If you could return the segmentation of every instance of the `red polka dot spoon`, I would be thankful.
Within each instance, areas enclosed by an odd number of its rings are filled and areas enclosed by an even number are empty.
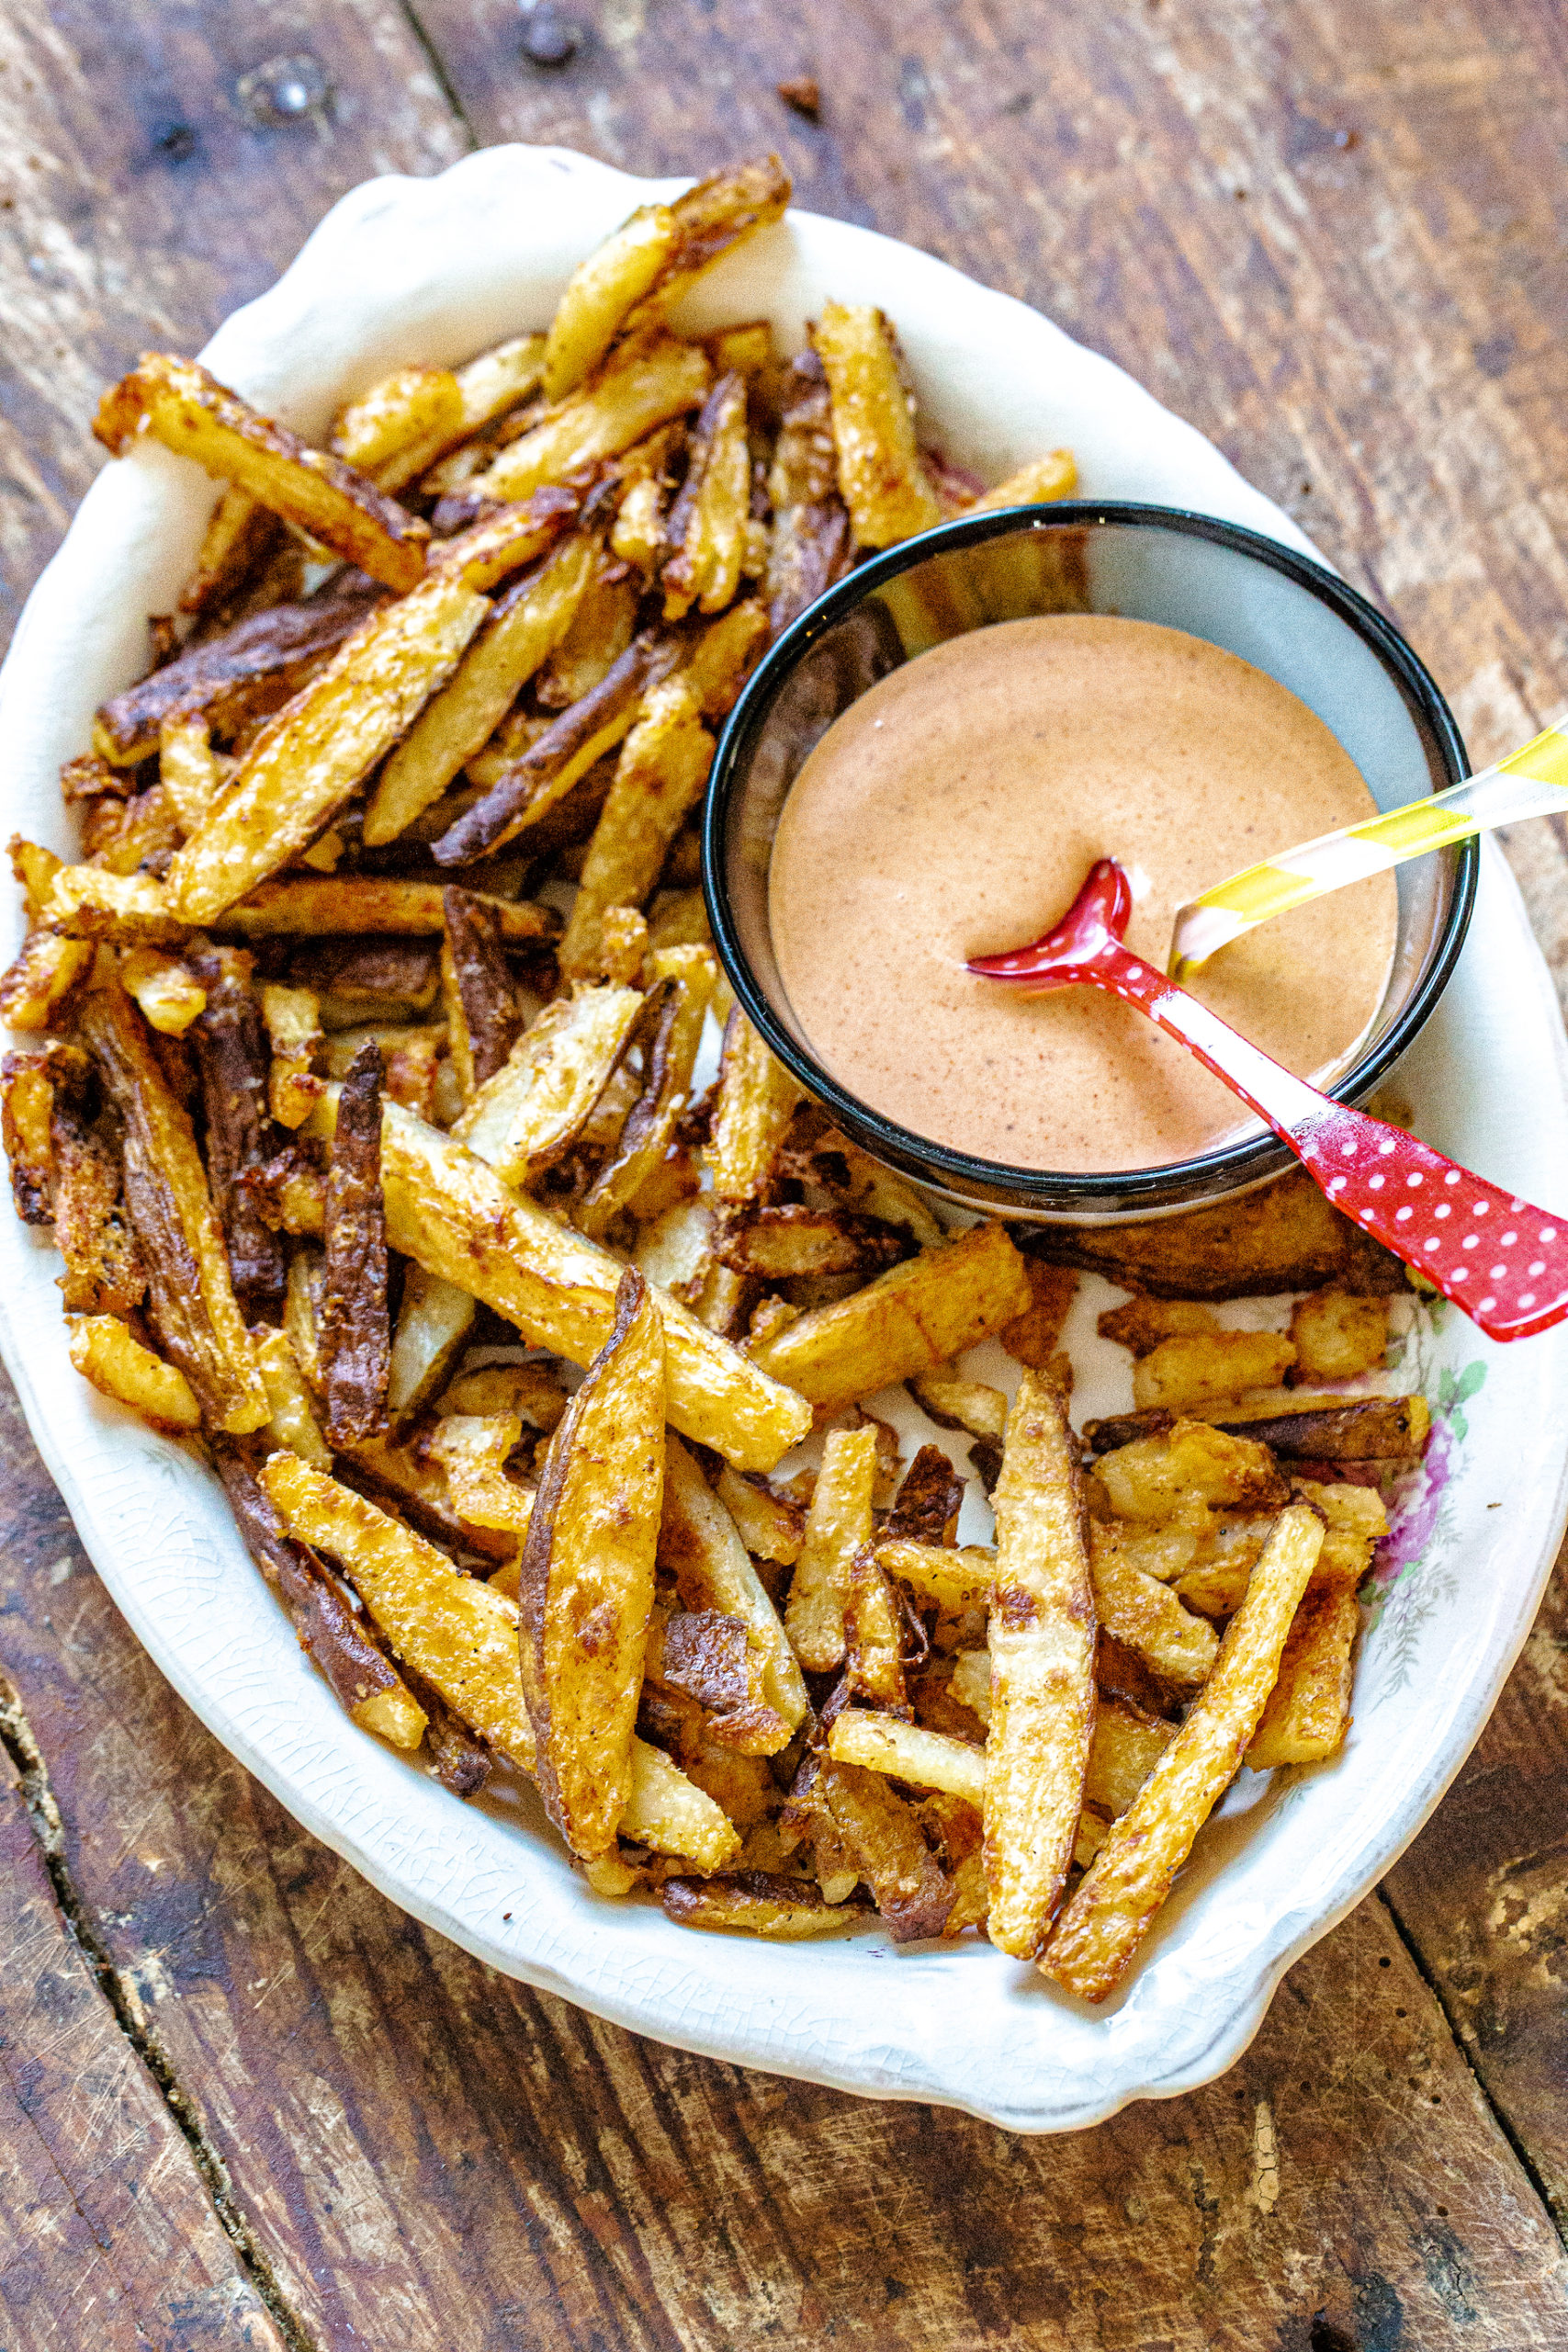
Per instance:
[[[1552,1216],[1457,1166],[1406,1132],[1329,1099],[1264,1054],[1121,942],[1134,903],[1126,875],[1115,861],[1100,860],[1063,920],[1035,944],[1007,954],[973,959],[967,968],[977,975],[1037,990],[1087,984],[1111,992],[1148,1016],[1242,1098],[1295,1153],[1333,1204],[1458,1304],[1488,1336],[1503,1341],[1525,1337],[1568,1318],[1568,1216]]]

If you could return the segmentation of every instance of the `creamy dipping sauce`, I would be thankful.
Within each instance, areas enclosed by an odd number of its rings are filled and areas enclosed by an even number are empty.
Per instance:
[[[1122,617],[1063,615],[993,624],[932,648],[884,678],[840,716],[808,757],[785,802],[773,850],[768,898],[774,954],[796,1021],[826,1069],[862,1102],[919,1136],[996,1162],[1072,1172],[1129,1170],[1188,1159],[1258,1125],[1222,1083],[1134,1010],[1089,987],[1038,996],[967,974],[966,959],[1026,944],[1066,910],[1098,857],[1119,858],[1134,887],[1127,944],[1163,969],[1177,909],[1203,888],[1271,853],[1376,813],[1367,784],[1330,730],[1282,685],[1239,658],[1180,631]],[[1396,882],[1384,873],[1276,920],[1224,950],[1197,978],[1192,993],[1290,1069],[1324,1084],[1346,1068],[1380,1009],[1395,949]]]

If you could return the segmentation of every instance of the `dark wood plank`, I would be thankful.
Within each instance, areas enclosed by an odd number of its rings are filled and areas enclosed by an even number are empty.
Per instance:
[[[7,325],[0,365],[0,634],[8,635],[25,591],[58,541],[102,454],[86,433],[99,392],[151,345],[197,349],[228,312],[263,289],[291,258],[311,226],[343,192],[378,172],[432,173],[456,158],[468,142],[398,0],[344,0],[325,10],[300,0],[169,8],[157,0],[51,0],[49,6],[7,3],[0,14],[0,303]],[[292,114],[265,105],[267,92],[285,108],[321,91],[320,101]],[[299,70],[265,72],[268,62],[291,59]],[[248,101],[240,85],[263,69]]]
[[[60,1911],[10,1757],[0,1751],[0,1918],[4,1919],[5,1964],[0,1969],[0,2312],[6,2352],[70,2352],[86,2343],[115,2352],[222,2342],[257,2352],[284,2352],[285,2342],[219,2221],[191,2152]]]
[[[874,2106],[663,2050],[499,1978],[405,1917],[297,1827],[206,1735],[133,1643],[78,1550],[58,1499],[32,1464],[13,1408],[0,1425],[6,1475],[0,1526],[6,1657],[54,1779],[73,1880],[223,2165],[285,2299],[321,2346],[396,2342],[401,2352],[446,2352],[457,2343],[555,2352],[854,2342],[877,2346],[1170,2346],[1170,2352],[1321,2352],[1330,2345],[1463,2346],[1480,2313],[1511,2348],[1556,2346],[1568,2333],[1562,2248],[1384,1912],[1371,1901],[1291,1973],[1253,2050],[1218,2084],[1066,2140],[1032,2143],[924,2106]]]

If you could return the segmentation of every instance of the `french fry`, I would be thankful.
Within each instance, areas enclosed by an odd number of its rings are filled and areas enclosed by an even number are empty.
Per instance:
[[[1008,1417],[1000,1478],[996,1490],[997,1562],[990,1605],[991,1719],[986,1751],[986,1878],[989,1894],[988,1935],[999,1948],[1021,1958],[1034,1958],[1043,1947],[1073,1854],[1093,1725],[1095,1614],[1076,1459],[1060,1396],[1047,1375],[1026,1371]]]
[[[328,444],[333,454],[388,492],[395,491],[424,469],[422,460],[426,445],[451,446],[464,432],[464,402],[456,376],[448,369],[410,365],[378,381],[338,412]]]
[[[736,596],[746,550],[750,493],[750,463],[747,432],[746,379],[734,371],[720,378],[707,396],[693,430],[687,476],[664,527],[671,552],[660,573],[666,620],[680,619],[695,604],[704,614],[720,613]]]
[[[976,501],[969,511],[976,512],[1057,501],[1073,497],[1077,486],[1077,469],[1071,450],[1056,449],[1027,464]]]
[[[83,1031],[125,1125],[124,1182],[127,1208],[148,1271],[151,1317],[168,1356],[189,1382],[207,1420],[232,1435],[254,1431],[269,1419],[268,1403],[234,1295],[226,1250],[187,1113],[170,1092],[134,1008],[118,988],[96,993],[83,1012]]]
[[[896,1230],[845,1210],[812,1210],[795,1203],[753,1208],[741,1222],[726,1225],[719,1237],[718,1253],[726,1266],[774,1282],[803,1276],[852,1273],[869,1277],[907,1254],[905,1238]]]
[[[912,1377],[906,1385],[927,1416],[940,1427],[999,1441],[1002,1437],[1009,1410],[1006,1394],[985,1384],[962,1379],[948,1366]]]
[[[468,1521],[520,1537],[526,1532],[535,1499],[533,1492],[506,1476],[505,1464],[521,1435],[521,1424],[516,1415],[502,1413],[494,1415],[453,1414],[442,1417],[427,1441],[427,1451],[445,1471],[455,1506]]]
[[[543,711],[568,709],[598,684],[629,646],[635,633],[641,595],[639,586],[619,560],[603,563],[572,616],[570,624],[534,683],[533,698]]]
[[[720,1204],[749,1204],[767,1196],[778,1158],[801,1096],[799,1087],[766,1047],[760,1036],[737,1006],[727,1022],[718,1094],[706,1156],[716,1201]]]
[[[1388,1310],[1385,1297],[1357,1296],[1337,1289],[1325,1289],[1297,1302],[1292,1311],[1290,1335],[1296,1351],[1296,1378],[1305,1381],[1347,1379],[1382,1367],[1388,1339]]]
[[[557,403],[578,387],[604,358],[626,313],[649,292],[668,261],[678,239],[675,219],[668,205],[640,207],[578,267],[568,283],[549,328],[544,358],[542,386],[546,399]]]
[[[924,1939],[943,1933],[953,1903],[954,1886],[925,1843],[915,1812],[890,1789],[882,1775],[829,1760],[819,1768],[821,1803],[857,1876],[865,1880],[896,1942]]]
[[[718,972],[714,957],[703,947],[686,947],[661,951],[655,958],[655,993],[664,985],[670,989],[647,1047],[643,1088],[626,1117],[616,1148],[586,1193],[576,1214],[579,1226],[590,1238],[602,1238],[662,1162],[679,1121],[691,1099],[693,1069]]]
[[[67,938],[39,924],[29,928],[18,955],[0,978],[0,1015],[10,1027],[22,1032],[40,1032],[60,1024],[73,993],[85,982],[94,965],[96,950],[92,941]]]
[[[702,1711],[699,1749],[716,1746],[748,1758],[776,1754],[789,1744],[791,1727],[765,1701],[766,1661],[750,1644],[748,1626],[739,1616],[706,1608],[656,1612],[650,1625],[646,1670],[647,1680],[657,1691],[688,1701]],[[739,1826],[744,1808],[733,1802],[727,1809]]]
[[[791,1566],[798,1558],[804,1537],[804,1512],[800,1506],[775,1493],[762,1480],[737,1473],[727,1464],[721,1467],[714,1490],[729,1513],[749,1555]]]
[[[52,1131],[56,1082],[70,1074],[80,1088],[85,1080],[85,1067],[73,1072],[72,1063],[85,1064],[78,1050],[65,1046],[42,1052],[7,1053],[0,1079],[0,1128],[9,1165],[13,1200],[17,1215],[23,1223],[38,1225],[51,1223],[55,1213],[56,1159]]]
[[[322,1092],[322,1081],[312,1074],[312,1064],[323,1044],[319,1017],[319,999],[312,989],[268,984],[262,991],[261,1008],[272,1051],[268,1082],[268,1103],[271,1116],[287,1129],[297,1129],[310,1114]]]
[[[290,1535],[275,1504],[257,1482],[243,1448],[221,1440],[214,1448],[217,1467],[245,1545],[268,1584],[278,1593],[302,1644],[353,1721],[405,1751],[419,1748],[428,1724],[426,1712],[356,1618],[314,1554]]]
[[[778,155],[769,154],[698,181],[673,203],[672,209],[677,233],[674,249],[650,292],[626,318],[621,331],[627,343],[666,319],[705,271],[746,239],[781,218],[791,195],[791,180]]]
[[[536,1735],[537,1780],[547,1811],[573,1851],[589,1857],[610,1850],[630,1792],[631,1755],[651,1607],[663,1477],[664,1340],[659,1310],[640,1275],[627,1269],[616,1294],[614,1328],[549,1442],[519,1566],[522,1676]]]
[[[887,547],[934,526],[942,518],[938,501],[923,470],[916,445],[911,401],[904,388],[891,332],[884,314],[876,308],[827,301],[812,332],[812,343],[829,382],[840,492],[849,511],[856,543],[866,548]]]
[[[256,1363],[267,1394],[271,1414],[264,1434],[270,1447],[286,1447],[320,1470],[331,1472],[333,1461],[317,1419],[313,1399],[285,1330],[257,1324],[250,1330]]]
[[[688,1778],[666,1754],[638,1738],[632,1739],[630,1785],[626,1809],[619,1823],[619,1834],[630,1842],[688,1860],[706,1873],[723,1871],[734,1863],[741,1849],[741,1838],[718,1804]]]
[[[887,1713],[849,1706],[835,1717],[829,1735],[829,1753],[834,1760],[955,1796],[980,1811],[985,1803],[987,1759],[985,1747],[906,1722]]]
[[[782,1331],[752,1345],[752,1358],[763,1370],[826,1410],[951,1361],[1025,1311],[1031,1298],[1021,1260],[1000,1225],[983,1225],[897,1266],[842,1301],[809,1311]]]
[[[846,1681],[851,1694],[901,1714],[908,1710],[904,1658],[918,1640],[923,1651],[923,1637],[912,1625],[902,1600],[867,1544],[852,1559],[844,1611]]]
[[[1136,1363],[1134,1374],[1134,1405],[1137,1409],[1161,1408],[1179,1412],[1254,1387],[1276,1385],[1295,1362],[1296,1351],[1292,1341],[1274,1333],[1218,1330],[1210,1333],[1193,1332],[1167,1338]]]
[[[209,724],[202,713],[174,713],[164,719],[160,734],[159,780],[173,803],[182,829],[188,834],[199,824],[220,786],[220,772],[211,746]]]
[[[1100,1336],[1127,1348],[1140,1361],[1171,1337],[1218,1333],[1221,1328],[1210,1307],[1195,1302],[1156,1298],[1139,1294],[1121,1306],[1100,1314],[1096,1326]]]
[[[1248,1398],[1226,1400],[1210,1407],[1214,1434],[1225,1433],[1287,1459],[1367,1461],[1416,1459],[1423,1453],[1430,1429],[1430,1409],[1420,1394],[1389,1397],[1374,1396],[1344,1401],[1338,1396],[1314,1397],[1302,1392],[1283,1390]],[[1169,1426],[1168,1415],[1158,1411],[1088,1423],[1084,1433],[1097,1450],[1123,1448],[1138,1441],[1158,1440]],[[1204,1415],[1196,1411],[1174,1425],[1189,1431],[1203,1424]]]
[[[675,1572],[679,1592],[688,1610],[722,1611],[745,1624],[749,1641],[763,1660],[763,1696],[791,1732],[804,1721],[808,1702],[798,1664],[773,1604],[754,1566],[726,1502],[709,1487],[691,1454],[676,1437],[667,1437],[661,1527],[659,1552],[660,1565]]]
[[[849,1596],[851,1564],[872,1535],[872,1498],[877,1465],[875,1430],[869,1425],[852,1430],[830,1431],[825,1440],[821,1468],[807,1518],[801,1551],[795,1567],[784,1623],[799,1661],[810,1671],[826,1672],[841,1664],[845,1650],[844,1610]]]
[[[773,1873],[751,1871],[731,1878],[695,1879],[678,1877],[665,1879],[659,1896],[667,1916],[683,1926],[716,1932],[748,1932],[771,1940],[795,1941],[827,1934],[847,1924],[843,1907],[831,1905],[810,1882]]]
[[[265,882],[221,917],[216,928],[247,939],[441,935],[445,926],[442,884],[389,877],[336,876]],[[551,910],[526,900],[504,900],[476,891],[479,901],[494,910],[503,939],[518,942],[552,936],[556,922]]]
[[[93,728],[94,752],[114,768],[134,765],[160,750],[162,729],[168,721],[200,717],[213,737],[228,737],[249,722],[276,710],[315,676],[384,600],[384,591],[363,589],[268,608],[251,616],[219,637],[199,642],[99,707]]]
[[[1201,1694],[1126,1814],[1109,1831],[1090,1869],[1066,1907],[1040,1964],[1044,1974],[1086,2000],[1102,2001],[1123,1976],[1210,1811],[1229,1784],[1255,1733],[1279,1671],[1281,1652],[1322,1544],[1323,1524],[1308,1506],[1298,1503],[1282,1511]]]
[[[269,1065],[259,1008],[250,987],[251,958],[243,951],[219,946],[197,956],[195,967],[206,1002],[190,1033],[201,1082],[205,1121],[208,1182],[224,1233],[235,1297],[246,1320],[269,1319],[282,1309],[286,1271],[281,1243],[263,1221],[246,1189],[246,1179],[261,1168],[265,1158]]]
[[[1349,1728],[1354,1645],[1359,1627],[1359,1612],[1353,1588],[1312,1586],[1301,1600],[1281,1653],[1279,1675],[1245,1758],[1252,1770],[1325,1760],[1338,1751]]]
[[[128,950],[120,958],[119,978],[152,1028],[165,1035],[183,1036],[207,1008],[207,993],[186,963],[156,948],[140,947]]]
[[[441,1396],[437,1409],[441,1414],[491,1415],[510,1412],[533,1430],[547,1434],[555,1430],[570,1400],[554,1374],[542,1363],[490,1365],[457,1378]]]
[[[620,656],[595,687],[542,733],[492,785],[480,801],[462,814],[432,845],[432,854],[439,865],[457,867],[500,848],[559,805],[574,784],[632,730],[646,690],[666,674],[677,657],[674,649],[644,633]]]
[[[546,1007],[514,1047],[507,1063],[479,1089],[455,1125],[453,1134],[496,1170],[505,1183],[521,1186],[570,1150],[629,1048],[644,1004],[638,990],[612,984],[557,999]]]
[[[957,1615],[989,1605],[996,1564],[995,1552],[977,1546],[953,1547],[897,1539],[879,1541],[874,1556],[885,1571],[908,1586],[919,1599],[934,1602],[943,1612]]]
[[[839,492],[831,405],[822,364],[814,350],[798,355],[789,368],[781,425],[769,478],[769,498],[774,513],[763,587],[773,635],[776,636],[848,570],[852,556],[849,515]]]
[[[367,1042],[356,1056],[338,1098],[324,1218],[325,1268],[319,1339],[321,1385],[328,1408],[328,1438],[335,1453],[346,1451],[386,1430],[390,1342],[388,1309],[387,1223],[380,1169],[384,1064],[378,1047]]]
[[[524,1028],[524,1015],[502,947],[499,920],[479,897],[449,884],[443,893],[446,924],[442,953],[442,978],[447,1015],[448,1045],[463,1102],[470,1101],[479,1088],[503,1068]]]
[[[639,906],[655,886],[671,841],[703,792],[713,755],[714,741],[701,722],[699,695],[687,675],[675,675],[645,695],[639,717],[623,744],[613,785],[591,842],[578,894],[559,949],[560,969],[570,977],[585,977],[598,967],[602,920],[607,908]]]
[[[450,448],[497,421],[534,392],[540,379],[546,337],[536,333],[502,343],[455,371],[459,407],[455,430],[449,420],[433,425],[420,437],[409,439],[386,455],[376,473],[378,487],[394,491],[436,465]],[[446,401],[442,402],[445,418],[450,420]]]
[[[699,639],[695,650],[682,673],[695,694],[704,718],[714,721],[727,715],[768,642],[769,628],[766,609],[757,598],[749,598],[736,604],[711,623]]]
[[[423,1442],[402,1442],[378,1436],[367,1438],[337,1457],[336,1476],[372,1501],[404,1519],[417,1532],[445,1550],[474,1554],[496,1565],[515,1561],[516,1538],[468,1519],[460,1510],[446,1472]]]
[[[1090,1529],[1090,1552],[1095,1605],[1103,1627],[1144,1660],[1162,1680],[1185,1696],[1201,1688],[1213,1667],[1219,1643],[1211,1625],[1187,1610],[1171,1588],[1133,1564],[1122,1551],[1115,1531],[1097,1522]]]
[[[637,908],[614,904],[605,909],[600,922],[598,968],[607,979],[624,985],[637,985],[651,953],[649,929],[646,919]]]
[[[407,1268],[399,1316],[390,1348],[387,1394],[387,1413],[394,1428],[408,1419],[438,1388],[469,1337],[476,1313],[475,1299],[467,1292],[414,1264]]]
[[[203,619],[238,592],[282,537],[281,521],[245,492],[231,482],[224,487],[209,517],[194,571],[178,598],[179,612]]]
[[[118,458],[143,429],[219,478],[234,483],[273,512],[399,594],[413,589],[423,575],[429,528],[339,459],[308,446],[286,428],[261,415],[195,362],[153,353],[104,395],[94,424],[95,435]]]
[[[1176,1734],[1176,1725],[1150,1714],[1125,1699],[1101,1696],[1098,1702],[1085,1786],[1085,1802],[1115,1819],[1126,1812]]]
[[[612,1327],[614,1295],[623,1270],[618,1261],[510,1192],[475,1154],[391,1104],[383,1104],[382,1165],[390,1245],[490,1305],[519,1327],[529,1343],[585,1365],[598,1352]],[[682,1434],[712,1447],[739,1469],[771,1470],[810,1425],[807,1406],[670,1298],[660,1297],[665,1329],[670,1419]]]
[[[1120,1519],[1164,1522],[1195,1508],[1202,1524],[1210,1508],[1263,1510],[1276,1508],[1285,1499],[1284,1483],[1268,1447],[1253,1440],[1215,1430],[1196,1419],[1178,1419],[1164,1430],[1134,1439],[1100,1454],[1094,1470]]]
[[[664,338],[629,349],[624,362],[613,365],[551,410],[534,428],[508,445],[469,485],[468,494],[476,504],[486,500],[521,501],[589,466],[620,455],[665,423],[699,406],[708,389],[710,364],[701,347]]]
[[[170,898],[183,920],[213,922],[302,849],[361,782],[378,757],[402,734],[431,694],[446,680],[489,610],[484,599],[446,574],[437,573],[406,597],[373,615],[258,741],[231,786],[174,860],[169,876]]]
[[[71,1318],[69,1351],[73,1368],[103,1394],[131,1408],[154,1427],[175,1435],[194,1432],[200,1428],[202,1416],[194,1393],[183,1373],[140,1344],[124,1322],[110,1315],[88,1315]]]
[[[378,847],[396,837],[444,793],[468,760],[483,747],[525,684],[564,638],[592,577],[598,550],[589,534],[570,536],[500,597],[447,684],[432,697],[385,764],[366,811],[363,835],[367,845]]]
[[[61,866],[52,878],[41,914],[44,925],[73,938],[108,941],[126,945],[169,945],[181,944],[188,934],[188,925],[171,903],[165,885],[149,874],[117,875],[97,865]]]

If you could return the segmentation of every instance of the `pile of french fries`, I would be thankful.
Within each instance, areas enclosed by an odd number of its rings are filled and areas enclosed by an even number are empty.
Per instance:
[[[988,492],[924,446],[893,330],[878,311],[825,302],[807,352],[781,356],[766,323],[682,336],[675,309],[704,269],[782,214],[790,187],[771,157],[637,212],[574,276],[553,321],[455,369],[410,366],[362,393],[314,449],[186,360],[152,354],[103,400],[97,434],[118,454],[151,434],[224,485],[177,614],[153,619],[151,673],[107,703],[61,783],[82,830],[78,862],[13,842],[30,925],[0,1005],[28,1043],[4,1062],[4,1137],[19,1215],[54,1230],[73,1364],[94,1385],[210,1460],[255,1563],[354,1722],[473,1795],[499,1766],[527,1777],[594,1890],[652,1890],[677,1921],[797,1939],[876,1911],[899,1940],[977,1930],[1091,2000],[1115,1985],[1235,1770],[1330,1757],[1345,1735],[1359,1585],[1383,1521],[1380,1485],[1421,1450],[1421,1402],[1311,1392],[1382,1363],[1387,1311],[1349,1227],[1290,1193],[1231,1288],[1316,1284],[1285,1336],[1222,1331],[1201,1298],[1225,1295],[1225,1252],[1130,1270],[1135,1297],[1107,1326],[1136,1356],[1132,1416],[1074,1434],[1060,1332],[1077,1277],[989,1224],[950,1234],[917,1192],[829,1127],[731,1005],[696,885],[695,819],[719,722],[768,641],[856,560],[968,506],[1062,497],[1075,479],[1063,451]],[[934,1443],[908,1460],[866,1401],[901,1382],[994,1493],[995,1547],[957,1544],[965,1479]],[[1017,1398],[964,1377],[958,1360],[994,1340],[1019,1363]],[[698,1052],[715,1020],[724,1035],[717,1079],[699,1087]]]

